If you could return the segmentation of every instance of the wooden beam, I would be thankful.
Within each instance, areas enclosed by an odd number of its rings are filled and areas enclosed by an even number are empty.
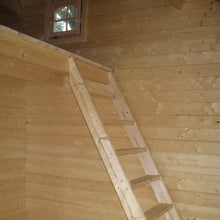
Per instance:
[[[181,9],[183,7],[185,0],[169,0],[174,7],[178,9]]]

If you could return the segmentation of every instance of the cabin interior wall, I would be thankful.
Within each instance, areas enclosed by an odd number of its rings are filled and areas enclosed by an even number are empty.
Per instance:
[[[7,76],[7,70],[1,67],[0,72],[0,219],[23,220],[26,218],[26,201],[25,178],[25,173],[26,151],[25,147],[26,141],[26,102],[26,85],[25,81]]]
[[[115,76],[120,88],[125,96],[149,147],[156,163],[165,181],[183,219],[218,219],[220,215],[219,209],[220,203],[219,173],[220,169],[220,156],[219,145],[220,125],[219,120],[220,108],[220,71],[220,46],[219,42],[220,32],[220,3],[212,0],[186,0],[182,10],[175,9],[167,0],[158,1],[150,0],[146,1],[140,0],[107,1],[97,0],[90,0],[88,14],[88,41],[84,43],[60,45],[61,47],[116,69]]]
[[[105,169],[101,159],[87,127],[75,98],[68,83],[64,86],[55,86],[42,85],[34,83],[28,83],[27,90],[27,156],[27,219],[34,220],[45,219],[92,219],[126,219],[125,215]]]
[[[220,190],[219,186],[220,178],[220,153],[219,149],[220,125],[219,121],[220,109],[220,72],[220,48],[219,44],[220,30],[220,2],[211,0],[186,0],[183,8],[179,10],[172,7],[168,0],[124,0],[120,1],[108,0],[89,0],[88,12],[87,42],[72,44],[64,44],[59,46],[70,51],[99,62],[115,69],[115,77],[134,115],[176,205],[183,219],[201,219],[205,220],[216,219],[220,218]],[[27,87],[27,147],[27,216],[31,219],[49,219],[65,215],[67,219],[73,217],[77,218],[77,213],[85,213],[85,218],[91,215],[99,217],[109,212],[109,206],[114,210],[115,219],[125,218],[113,189],[100,159],[83,120],[78,118],[77,110],[68,87],[62,88],[58,86],[45,86],[29,83]],[[15,107],[20,113],[14,110],[13,101],[7,101],[1,108],[3,118],[18,117],[22,120],[25,102],[17,93],[11,93],[8,88],[8,94],[2,96],[10,98],[14,95],[21,105]],[[24,151],[22,128],[18,127],[21,132],[20,145],[9,142],[17,137],[3,139],[18,150],[18,160],[21,165]],[[19,30],[38,38],[42,36],[43,25],[38,26],[33,30],[30,22],[25,31]],[[2,137],[14,136],[14,127],[9,129],[2,129]],[[100,111],[109,111],[108,105],[99,99]],[[23,205],[22,186],[22,176],[21,183],[19,200]],[[3,189],[6,195],[10,198],[11,189]],[[131,168],[135,174],[135,162],[131,160]],[[7,178],[12,180],[5,170],[4,182]],[[104,200],[106,190],[111,199]],[[22,164],[19,173],[23,175],[24,169]],[[3,157],[12,157],[6,151]],[[78,159],[71,162],[70,155]],[[14,168],[3,166],[12,172]],[[77,115],[72,116],[72,107]],[[23,216],[22,207],[18,214]],[[8,80],[4,76],[3,85]],[[72,198],[77,199],[76,203],[72,202]],[[7,164],[4,158],[0,162]],[[6,110],[9,104],[10,111]],[[12,111],[11,116],[7,113]],[[16,124],[12,126],[23,126]],[[17,159],[13,158],[16,163]]]

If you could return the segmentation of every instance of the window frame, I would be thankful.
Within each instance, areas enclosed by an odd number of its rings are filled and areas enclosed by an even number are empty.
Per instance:
[[[56,44],[68,42],[83,41],[87,40],[86,39],[86,31],[87,9],[87,0],[49,0],[46,5],[45,12],[45,41]],[[55,13],[60,9],[66,6],[71,6],[69,5],[74,5],[77,9],[77,29],[75,30],[64,31],[60,32],[56,32],[54,31],[55,19]],[[62,20],[72,20],[67,18]]]

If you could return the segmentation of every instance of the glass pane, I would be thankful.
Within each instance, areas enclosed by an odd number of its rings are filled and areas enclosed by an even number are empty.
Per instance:
[[[70,18],[72,17],[76,17],[77,15],[77,8],[75,6],[71,5],[70,5],[68,10],[68,14]]]
[[[72,30],[76,30],[77,28],[77,20],[73,19],[75,20],[69,20],[68,23],[67,27],[68,31]]]
[[[55,17],[56,20],[66,19],[67,17],[67,6],[60,9],[60,10],[56,12]]]
[[[56,32],[61,32],[66,31],[66,21],[57,21],[59,22],[55,22],[55,29],[54,27],[55,31]]]

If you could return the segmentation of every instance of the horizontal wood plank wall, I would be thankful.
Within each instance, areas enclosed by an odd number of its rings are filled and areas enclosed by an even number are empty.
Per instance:
[[[0,74],[0,219],[5,220],[26,220],[26,208],[25,185],[25,141],[26,134],[25,130],[26,112],[26,83],[25,81],[6,76]],[[7,69],[5,69],[5,73],[7,76]]]
[[[63,87],[57,86],[42,85],[34,83],[29,83],[27,89],[28,96],[27,100],[28,104],[27,115],[27,211],[27,219],[33,220],[37,220],[41,219],[46,220],[52,219],[56,220],[83,219],[126,219],[125,215],[109,178],[82,115],[70,88],[69,85]],[[103,109],[103,114],[107,111]]]
[[[99,62],[116,68],[116,79],[131,108],[163,177],[183,219],[200,219],[207,220],[220,218],[220,152],[219,148],[220,124],[220,48],[219,40],[220,36],[220,3],[212,0],[186,0],[182,10],[175,9],[167,0],[156,1],[152,0],[123,0],[119,1],[109,0],[90,0],[89,5],[88,30],[88,42],[79,44],[62,45],[62,47]],[[108,108],[100,100],[101,109]]]

